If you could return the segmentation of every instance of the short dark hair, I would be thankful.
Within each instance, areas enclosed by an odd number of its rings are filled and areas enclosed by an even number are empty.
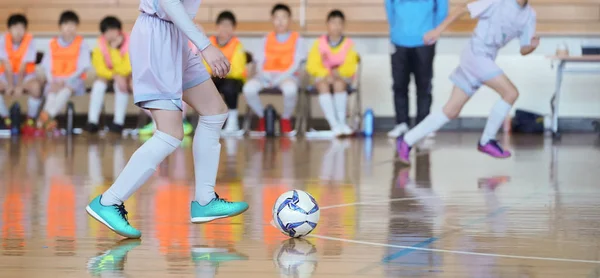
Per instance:
[[[61,14],[59,20],[59,25],[61,25],[67,23],[72,22],[78,25],[79,25],[80,21],[78,16],[74,11],[70,10],[67,10],[62,13]]]
[[[285,4],[281,3],[278,3],[274,5],[271,11],[271,15],[274,15],[277,11],[281,10],[287,12],[288,15],[291,16],[291,10],[289,6]]]
[[[227,20],[230,21],[235,27],[237,24],[236,18],[235,16],[231,11],[227,10],[226,11],[222,11],[218,16],[216,20],[216,24],[220,24],[222,22]]]
[[[105,16],[100,23],[100,29],[101,33],[105,33],[107,31],[112,29],[116,29],[120,31],[122,30],[122,24],[120,20],[114,16]]]
[[[328,21],[335,18],[339,18],[343,21],[345,21],[345,17],[342,11],[340,10],[335,9],[335,10],[330,11],[327,17],[327,21]]]
[[[23,24],[26,29],[28,25],[28,21],[24,14],[11,14],[7,21],[7,25],[9,28],[13,26],[19,24]]]

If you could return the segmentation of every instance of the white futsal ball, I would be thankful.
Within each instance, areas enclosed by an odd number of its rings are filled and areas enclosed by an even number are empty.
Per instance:
[[[318,205],[313,197],[306,192],[299,190],[294,190],[283,193],[277,200],[273,208],[273,221],[275,226],[283,233],[291,237],[301,237],[310,233],[317,225],[320,215],[320,211]]]

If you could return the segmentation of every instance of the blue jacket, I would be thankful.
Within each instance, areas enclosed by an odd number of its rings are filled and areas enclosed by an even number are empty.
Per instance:
[[[448,14],[448,0],[385,0],[385,5],[390,31],[390,35],[392,43],[398,46],[409,47],[418,47],[424,45],[423,38],[425,33],[435,28],[444,21]]]

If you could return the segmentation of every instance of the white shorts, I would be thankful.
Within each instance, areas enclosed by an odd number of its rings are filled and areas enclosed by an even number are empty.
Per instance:
[[[459,65],[450,76],[451,81],[458,87],[464,91],[468,96],[472,96],[483,84],[484,82],[503,74],[503,72],[495,62],[493,58],[480,54],[473,53],[470,44],[462,52]]]
[[[136,21],[131,34],[130,57],[132,68],[132,77],[134,101],[138,106],[149,101],[158,100],[167,100],[181,104],[183,90],[184,91],[211,79],[200,57],[193,54],[188,45],[186,36],[170,22],[166,21],[154,16],[142,13]]]
[[[153,100],[149,101],[144,101],[137,104],[142,108],[149,109],[167,110],[174,111],[183,111],[182,106],[183,104],[180,99],[179,101],[173,100]]]
[[[37,77],[35,73],[30,73],[32,74],[25,74],[23,80],[23,84]],[[4,74],[0,74],[0,82],[7,84],[8,82],[6,78],[6,73],[2,73]],[[17,76],[17,74],[14,74],[13,77],[13,86],[16,86]]]

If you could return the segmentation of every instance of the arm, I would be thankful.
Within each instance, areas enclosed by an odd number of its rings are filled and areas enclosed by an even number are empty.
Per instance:
[[[535,36],[536,30],[536,16],[534,12],[530,18],[526,27],[523,31],[520,36],[520,46],[521,44],[520,52],[523,56],[527,55],[533,52],[538,47],[539,43],[539,37]]]
[[[239,43],[231,59],[231,68],[228,77],[241,80],[245,79],[246,69],[246,55],[244,51],[244,49],[241,43]]]
[[[301,63],[305,60],[306,52],[304,45],[304,40],[301,38],[299,38],[296,43],[296,45],[293,64],[286,71],[279,75],[278,79],[273,82],[274,84],[278,84],[282,81],[291,77],[298,71]]]
[[[435,30],[440,33],[444,32],[450,25],[469,12],[469,11],[466,5],[460,5],[449,14],[451,15],[448,16],[437,26]]]
[[[89,48],[85,42],[82,42],[80,48],[76,71],[68,78],[66,83],[70,83],[71,84],[77,80],[81,78],[82,74],[83,74],[87,71],[91,64],[91,54]]]
[[[445,20],[448,15],[448,8],[449,10],[448,0],[437,0],[436,2],[437,4],[435,16],[435,25],[438,26]]]
[[[352,48],[348,53],[343,64],[337,69],[340,76],[344,78],[349,78],[354,76],[355,75],[358,68],[358,53],[354,50],[353,46]]]
[[[201,51],[208,47],[211,44],[209,40],[195,25],[190,17],[186,12],[184,7],[180,0],[159,0],[160,6],[163,10],[169,17],[175,26],[181,30],[198,48]]]
[[[42,66],[44,69],[44,70],[46,77],[46,82],[50,83],[51,81],[52,83],[53,79],[51,73],[52,64],[51,57],[52,55],[51,50],[45,53],[42,60]]]
[[[266,43],[266,37],[262,39],[261,45],[262,47],[255,53],[254,54],[254,62],[256,66],[256,68],[255,77],[256,77],[260,78],[263,74],[263,66],[265,62],[265,58],[266,54],[265,55]]]
[[[329,70],[323,66],[321,54],[318,47],[319,43],[317,39],[313,45],[310,51],[309,51],[306,65],[306,69],[308,74],[314,77],[325,77],[330,74]]]
[[[387,19],[390,29],[393,24],[394,22],[394,10],[393,1],[395,0],[385,0],[385,6],[387,18]]]
[[[93,51],[92,56],[92,64],[93,66],[97,76],[104,79],[111,79],[112,77],[112,73],[110,69],[106,66],[103,55],[99,47],[95,47]]]
[[[28,65],[33,64],[35,64],[36,60],[37,53],[35,44],[35,40],[32,40],[29,45],[25,56],[23,59],[21,64],[19,68],[19,71],[17,75],[17,87],[21,87],[23,85],[23,81],[25,74],[26,69]]]

